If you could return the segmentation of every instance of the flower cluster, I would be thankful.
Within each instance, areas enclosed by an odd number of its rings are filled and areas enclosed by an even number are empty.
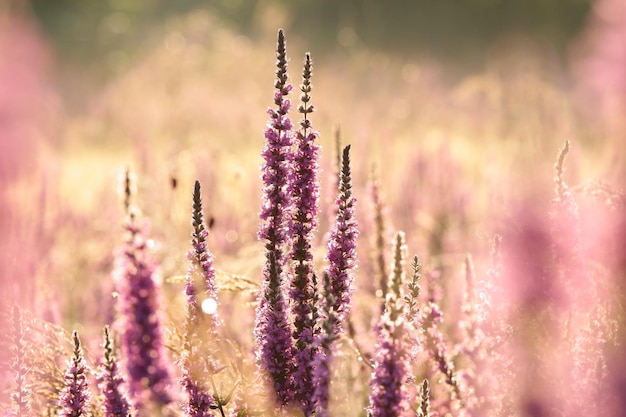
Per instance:
[[[287,307],[277,270],[279,264],[273,254],[267,253],[269,268],[263,282],[261,290],[263,295],[258,305],[255,327],[255,336],[257,341],[256,350],[257,361],[263,369],[267,371],[271,379],[272,386],[281,405],[285,405],[291,402],[294,398],[292,373],[294,368],[293,355],[293,346],[290,327],[287,314]]]
[[[125,233],[125,243],[116,258],[115,278],[120,296],[119,302],[121,345],[124,356],[130,393],[138,408],[148,395],[155,404],[167,404],[172,400],[168,388],[171,373],[165,360],[164,340],[159,307],[161,306],[160,279],[157,265],[148,252],[151,244],[147,231],[147,223],[141,223],[127,198],[125,202],[128,212],[127,220],[124,225]]]
[[[130,407],[129,403],[122,390],[122,385],[124,384],[124,380],[119,371],[117,359],[115,355],[113,343],[108,326],[104,330],[104,359],[99,368],[98,380],[104,401],[103,401],[105,417],[126,417],[129,415]]]
[[[313,299],[315,289],[312,282],[314,273],[312,247],[313,234],[317,226],[319,192],[318,173],[319,146],[314,143],[318,135],[312,128],[308,115],[314,111],[313,106],[309,105],[311,89],[312,63],[310,55],[306,54],[304,64],[301,103],[299,110],[303,115],[303,119],[300,123],[301,128],[295,135],[296,150],[293,157],[293,173],[289,186],[294,208],[294,215],[291,222],[290,229],[293,239],[291,259],[293,263],[293,275],[290,292],[294,322],[293,338],[295,342],[295,351],[294,355],[296,370],[293,375],[297,399],[308,416],[314,410],[310,395],[313,391],[312,372],[313,359],[315,355],[315,335],[316,331],[313,311],[316,307]]]
[[[89,389],[87,377],[87,367],[84,359],[81,344],[77,332],[73,331],[73,341],[74,347],[73,356],[69,362],[64,377],[64,385],[59,398],[59,406],[60,410],[59,415],[63,417],[81,417],[90,415],[90,407],[89,403],[90,399]]]
[[[284,295],[285,276],[284,265],[285,259],[283,246],[288,242],[287,228],[291,220],[291,200],[288,190],[288,180],[291,176],[292,145],[291,122],[287,115],[291,105],[290,100],[286,98],[293,87],[288,83],[286,49],[284,34],[282,30],[278,32],[277,65],[274,102],[278,109],[268,109],[270,119],[265,134],[266,144],[262,154],[264,161],[261,171],[264,187],[261,211],[259,216],[262,220],[257,237],[265,243],[266,257],[259,303],[256,312],[255,333],[257,361],[262,370],[268,374],[278,400],[283,406],[294,400],[292,372],[293,366],[293,344],[288,315],[288,310]]]
[[[211,300],[217,309],[218,301],[213,256],[209,250],[207,240],[208,232],[204,219],[200,181],[196,181],[194,186],[192,210],[192,248],[187,256],[191,262],[187,276],[185,291],[187,298],[187,312],[183,351],[181,361],[183,373],[180,383],[186,396],[186,400],[183,407],[184,415],[188,417],[207,417],[212,415],[211,411],[215,403],[215,399],[207,390],[203,381],[211,377],[219,365],[212,359],[217,349],[216,344],[218,337],[218,331],[219,321],[217,311],[204,311],[198,299],[198,288],[203,288],[205,300]]]
[[[333,307],[335,318],[335,332],[340,335],[343,331],[343,322],[350,310],[353,276],[353,272],[356,266],[356,240],[358,236],[358,227],[354,211],[356,199],[352,193],[350,161],[350,145],[343,148],[342,157],[342,164],[339,194],[337,200],[338,210],[335,223],[330,233],[327,256],[328,265],[326,271],[330,278],[334,301]]]
[[[407,385],[406,383],[410,376],[409,358],[406,345],[405,329],[403,320],[405,316],[402,291],[405,279],[404,266],[406,247],[403,232],[398,232],[395,237],[393,250],[394,260],[392,272],[388,284],[388,290],[384,312],[375,328],[377,338],[374,359],[374,369],[370,386],[369,406],[368,411],[372,417],[396,417],[406,415],[409,406]]]

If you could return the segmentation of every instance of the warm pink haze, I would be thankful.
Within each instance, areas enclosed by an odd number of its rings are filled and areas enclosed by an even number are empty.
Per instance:
[[[338,16],[327,2],[193,2],[41,2],[10,1],[0,11],[0,414],[13,416],[232,417],[258,416],[353,417],[626,417],[626,122],[626,3],[620,0],[581,1],[588,6],[510,1],[519,16],[509,16],[493,2],[424,3],[393,0],[385,11],[365,0],[361,8],[347,0]],[[395,15],[398,27],[377,31],[400,5],[407,16]],[[444,35],[438,27],[439,12],[459,27]],[[447,57],[423,46],[451,45]],[[482,31],[470,31],[474,20],[482,22]],[[407,22],[419,23],[422,29],[406,30]],[[452,57],[473,50],[474,58]],[[419,6],[434,19],[425,22]],[[525,15],[538,25],[524,26]]]

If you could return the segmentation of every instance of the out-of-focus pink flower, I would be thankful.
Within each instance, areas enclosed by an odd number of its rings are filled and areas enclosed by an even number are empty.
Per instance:
[[[409,362],[410,356],[407,347],[407,327],[404,320],[406,316],[406,309],[403,292],[405,277],[404,266],[406,255],[406,246],[403,232],[398,232],[395,237],[393,251],[394,259],[392,271],[388,284],[388,290],[384,312],[374,330],[376,334],[376,342],[374,360],[374,368],[370,385],[370,389],[368,413],[373,417],[403,417],[408,415],[409,407],[407,382],[411,374]]]
[[[44,133],[49,133],[54,106],[54,95],[48,83],[48,76],[51,60],[45,44],[33,23],[27,16],[9,11],[0,11],[0,48],[2,55],[0,62],[0,265],[0,297],[5,297],[26,307],[32,307],[35,300],[34,291],[34,281],[37,264],[37,237],[33,235],[42,218],[26,218],[26,211],[6,195],[12,183],[23,175],[32,175],[37,159],[37,143]],[[32,200],[23,204],[33,204]]]
[[[626,37],[626,3],[622,0],[596,0],[593,4],[586,28],[577,46],[579,55],[576,68],[583,87],[590,93],[593,107],[588,110],[603,110],[612,122],[617,122],[623,128],[623,120],[626,109],[626,49],[623,44]]]
[[[109,328],[105,327],[104,333],[105,339],[103,347],[104,349],[104,357],[99,367],[99,372],[97,377],[99,385],[103,395],[103,404],[105,413],[105,417],[127,417],[130,410],[130,406],[123,390],[124,381],[119,371],[118,361],[114,351],[112,339],[109,332]]]
[[[161,405],[169,403],[172,399],[169,391],[170,373],[166,360],[160,305],[161,297],[157,265],[149,253],[149,241],[147,233],[147,223],[141,223],[130,215],[125,227],[126,239],[123,249],[117,254],[115,276],[120,295],[120,330],[122,337],[122,351],[124,355],[130,392],[138,409],[147,398]]]

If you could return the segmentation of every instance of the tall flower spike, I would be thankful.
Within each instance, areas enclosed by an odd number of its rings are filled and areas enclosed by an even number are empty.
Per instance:
[[[26,345],[22,314],[20,307],[16,305],[13,308],[12,315],[10,336],[11,340],[10,350],[12,358],[10,368],[14,375],[14,386],[10,396],[13,403],[13,407],[10,413],[11,416],[21,417],[30,415],[30,401],[31,391],[27,384],[26,377],[28,373],[28,369],[25,356]]]
[[[64,384],[59,397],[59,415],[62,417],[73,417],[90,416],[89,402],[90,398],[87,376],[87,369],[77,331],[73,331],[73,341],[74,347],[73,356],[68,363],[67,369],[64,376]]]
[[[353,277],[353,272],[356,266],[356,241],[358,234],[358,227],[354,212],[355,198],[352,194],[350,159],[349,155],[350,144],[343,149],[341,179],[338,199],[337,200],[338,210],[334,226],[331,231],[328,246],[328,252],[326,257],[328,264],[325,271],[330,277],[334,300],[333,311],[336,318],[335,331],[338,335],[343,333],[342,323],[349,313],[351,300]]]
[[[282,264],[284,260],[280,251],[282,245],[288,241],[287,234],[287,229],[290,218],[290,202],[288,190],[288,181],[291,176],[291,167],[292,123],[287,115],[291,106],[290,100],[286,97],[292,89],[292,85],[287,83],[287,64],[285,38],[282,30],[278,32],[277,65],[274,100],[277,109],[268,109],[269,121],[265,132],[266,144],[262,152],[264,161],[261,168],[264,187],[260,215],[262,222],[258,234],[259,239],[264,241],[267,249],[281,255],[277,260]]]
[[[399,232],[394,240],[394,262],[388,288],[385,311],[375,329],[377,339],[375,351],[373,376],[370,383],[369,412],[372,417],[394,417],[405,416],[409,408],[408,397],[409,396],[406,385],[407,380],[410,376],[410,369],[402,321],[404,306],[402,302],[402,288],[404,276],[403,267],[406,248],[404,241],[404,234]]]
[[[99,368],[98,382],[103,395],[104,417],[127,417],[129,414],[130,406],[128,400],[122,392],[121,387],[124,382],[122,377],[119,371],[117,359],[115,355],[113,341],[110,334],[109,328],[107,325],[104,329],[104,342],[103,346],[104,352],[104,359]]]
[[[215,399],[208,391],[202,382],[212,377],[219,365],[213,358],[217,348],[216,341],[218,336],[217,329],[219,322],[216,312],[208,312],[203,310],[198,299],[199,288],[203,288],[205,302],[210,302],[217,307],[217,291],[215,281],[215,271],[213,265],[213,257],[208,248],[207,240],[208,232],[204,219],[200,182],[196,180],[194,187],[192,210],[192,248],[188,255],[191,264],[188,271],[186,288],[187,302],[187,319],[183,349],[181,360],[183,373],[180,383],[186,396],[182,414],[187,417],[208,417],[213,415],[212,410],[216,403]],[[208,321],[206,315],[201,314],[202,311],[209,313]]]
[[[201,184],[197,179],[194,184],[192,215],[192,224],[193,228],[191,241],[193,248],[189,253],[188,257],[191,262],[188,273],[186,291],[190,308],[195,310],[195,316],[199,313],[201,303],[211,299],[217,306],[218,300],[215,278],[215,272],[213,264],[213,256],[208,247],[207,241],[208,231],[204,219],[201,190]],[[219,319],[216,311],[210,314],[212,321],[209,325],[213,337],[219,323]],[[197,300],[199,288],[203,290],[203,301]]]
[[[313,112],[313,106],[309,105],[310,100],[312,69],[311,55],[307,53],[305,57],[302,85],[299,87],[302,93],[299,111],[304,116],[295,137],[296,150],[293,161],[293,174],[289,186],[294,208],[294,215],[290,227],[293,241],[291,258],[293,262],[293,276],[290,292],[294,322],[295,359],[296,367],[294,378],[296,397],[307,417],[313,413],[314,405],[311,401],[313,392],[312,377],[312,370],[314,355],[314,345],[315,323],[313,319],[314,291],[312,280],[314,273],[312,247],[313,234],[317,226],[317,217],[319,209],[319,187],[318,172],[319,146],[314,143],[318,135],[312,128],[308,115]]]
[[[278,272],[278,263],[271,252],[267,253],[269,267],[264,278],[261,290],[263,295],[258,308],[255,329],[257,363],[269,376],[270,381],[280,405],[286,405],[294,399],[292,373],[294,365],[293,358],[293,348],[290,328],[287,319],[287,308],[280,283]]]
[[[286,98],[293,87],[287,83],[287,66],[286,49],[284,33],[280,29],[278,37],[274,102],[277,108],[268,110],[269,120],[265,133],[266,143],[262,153],[264,161],[261,168],[264,187],[260,215],[261,223],[257,237],[265,244],[266,256],[259,302],[256,312],[256,319],[254,332],[256,341],[256,356],[260,369],[268,375],[280,404],[285,405],[293,400],[293,383],[291,373],[293,369],[293,346],[286,305],[283,293],[284,273],[283,269],[286,259],[284,252],[286,244],[289,240],[287,230],[291,221],[291,203],[289,197],[288,182],[291,177],[292,143],[291,122],[287,115],[291,105],[290,100]]]
[[[147,223],[139,223],[133,207],[129,203],[126,221],[124,225],[125,241],[123,246],[116,256],[116,265],[114,274],[120,295],[118,303],[120,316],[119,321],[122,351],[124,355],[130,393],[138,409],[147,395],[159,406],[169,403],[171,399],[168,389],[170,373],[165,360],[164,340],[159,307],[162,306],[157,265],[148,253],[150,242],[147,233]]]

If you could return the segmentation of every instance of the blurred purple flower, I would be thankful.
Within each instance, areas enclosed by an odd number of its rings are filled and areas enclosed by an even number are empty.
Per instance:
[[[410,370],[406,359],[407,355],[401,342],[393,336],[394,328],[386,312],[375,329],[377,336],[374,361],[375,366],[372,380],[370,384],[370,404],[368,411],[372,417],[392,417],[405,416],[409,407],[408,400],[408,392],[405,384],[410,375]]]
[[[593,2],[586,28],[583,33],[578,45],[579,60],[575,68],[584,87],[588,89],[591,94],[589,102],[593,103],[590,110],[595,111],[599,110],[604,111],[610,122],[617,123],[619,127],[623,127],[623,117],[626,110],[626,78],[623,73],[626,69],[626,48],[624,48],[624,39],[626,35],[626,3],[622,0],[597,0]]]
[[[193,380],[188,369],[184,369],[181,384],[188,397],[187,401],[183,407],[183,415],[186,417],[209,417],[214,415],[211,411],[211,406],[215,404],[213,397],[209,394],[197,383]]]
[[[104,405],[105,417],[128,417],[130,408],[129,402],[122,391],[123,379],[119,372],[118,363],[114,351],[113,342],[110,335],[108,325],[104,330],[104,359],[99,368],[98,381],[100,388],[104,398],[103,405]]]
[[[391,417],[406,416],[409,409],[407,381],[411,376],[408,353],[406,347],[406,339],[404,317],[406,316],[403,301],[403,287],[405,278],[404,267],[406,247],[403,232],[397,232],[393,247],[394,261],[392,272],[388,284],[388,290],[384,312],[375,328],[376,340],[373,377],[370,383],[370,391],[368,413],[373,417]]]
[[[74,417],[87,416],[91,415],[89,405],[90,396],[87,377],[86,373],[87,369],[78,335],[76,331],[73,332],[74,354],[68,364],[64,377],[64,384],[59,397],[59,415],[62,417]]]
[[[32,310],[41,306],[35,277],[45,255],[46,245],[49,237],[42,233],[44,221],[40,213],[48,209],[44,207],[45,185],[41,183],[37,191],[41,195],[28,203],[37,208],[33,211],[25,210],[23,201],[15,199],[9,191],[16,187],[23,188],[22,179],[41,178],[50,165],[53,158],[47,158],[43,166],[39,157],[41,133],[52,129],[56,119],[57,99],[50,82],[52,56],[44,36],[35,19],[30,16],[28,7],[2,2],[0,9],[0,48],[2,55],[0,62],[0,265],[0,297],[12,301]],[[8,354],[0,346],[0,361],[8,361]]]
[[[168,404],[171,400],[168,388],[170,373],[165,358],[163,334],[159,306],[162,305],[157,265],[149,255],[148,250],[150,242],[147,236],[147,223],[140,224],[136,219],[131,207],[131,212],[125,225],[126,240],[122,249],[117,255],[115,273],[120,295],[119,301],[121,344],[128,376],[129,390],[138,409],[147,394],[154,402],[160,405]]]

